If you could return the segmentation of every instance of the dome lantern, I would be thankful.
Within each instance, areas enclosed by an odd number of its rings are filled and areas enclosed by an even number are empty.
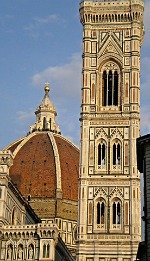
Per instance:
[[[45,84],[44,91],[45,89],[45,94],[41,103],[37,108],[35,112],[36,118],[36,123],[30,127],[30,133],[36,131],[51,131],[56,133],[60,133],[60,130],[56,122],[55,118],[57,115],[56,109],[55,108],[51,100],[50,101],[49,93],[50,89],[49,82],[46,82]]]

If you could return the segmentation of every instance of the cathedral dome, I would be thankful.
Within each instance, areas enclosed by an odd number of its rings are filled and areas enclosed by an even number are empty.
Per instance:
[[[22,194],[27,197],[45,197],[51,198],[60,197],[64,199],[77,200],[77,192],[78,172],[79,154],[79,150],[69,141],[59,134],[56,134],[48,132],[35,132],[21,140],[16,142],[8,147],[15,156],[13,165],[10,169],[10,175],[14,183],[15,183]]]
[[[46,85],[44,98],[42,101],[42,105],[39,106],[36,112],[37,121],[31,128],[30,133],[25,137],[13,143],[6,148],[12,152],[14,156],[13,164],[10,169],[10,176],[13,182],[22,194],[24,196],[29,200],[31,205],[40,218],[58,217],[76,220],[77,216],[78,185],[79,165],[79,149],[60,134],[60,131],[55,122],[55,118],[56,112],[53,105],[50,107],[51,103],[47,94],[48,89]],[[44,105],[46,109],[44,111]],[[46,116],[44,114],[46,110]],[[50,126],[46,123],[50,123]]]

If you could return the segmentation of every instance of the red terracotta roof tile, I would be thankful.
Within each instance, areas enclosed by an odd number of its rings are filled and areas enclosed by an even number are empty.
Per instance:
[[[13,181],[24,196],[30,195],[33,197],[55,197],[56,178],[55,171],[55,164],[53,150],[51,143],[47,134],[37,134],[27,141],[23,146],[18,152],[14,159],[14,163],[10,170],[10,175]]]
[[[15,157],[13,166],[10,169],[10,176],[12,180],[17,186],[21,193],[25,196],[31,195],[31,197],[35,197],[44,198],[48,197],[51,198],[56,198],[56,189],[57,185],[56,183],[57,179],[56,174],[55,161],[53,149],[50,139],[47,133],[38,133],[32,137],[20,148]],[[63,198],[77,201],[78,197],[78,186],[79,164],[79,150],[73,145],[68,141],[61,136],[54,134],[55,139],[58,149],[60,160]],[[17,147],[20,143],[20,141],[7,148],[13,152]]]

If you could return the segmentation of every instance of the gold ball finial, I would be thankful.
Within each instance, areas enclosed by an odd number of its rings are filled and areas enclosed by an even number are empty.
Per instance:
[[[49,82],[46,82],[45,84],[45,88],[44,89],[46,94],[48,94],[50,90],[49,84],[50,86]]]

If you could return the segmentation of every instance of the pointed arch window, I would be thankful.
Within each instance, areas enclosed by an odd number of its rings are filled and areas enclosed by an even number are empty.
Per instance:
[[[98,145],[98,165],[101,166],[105,166],[106,164],[106,145],[104,141],[102,140]]]
[[[48,243],[47,248],[47,258],[49,258],[50,252],[50,245]]]
[[[117,166],[121,165],[121,146],[119,142],[117,140],[113,145],[113,165],[117,165]]]
[[[43,247],[43,258],[49,258],[50,254],[50,244],[44,244]]]
[[[103,73],[103,77],[102,75],[103,80],[102,101],[102,105],[105,106],[118,106],[118,90],[119,78],[119,74],[117,70],[104,70]]]
[[[46,118],[44,116],[43,121],[43,130],[46,130]]]
[[[104,201],[99,201],[97,204],[97,224],[100,225],[104,225],[105,215],[105,206]]]
[[[115,71],[114,74],[114,82],[113,97],[113,105],[117,106],[118,104],[118,86],[119,80],[118,82],[119,76],[117,71]]]
[[[113,225],[120,225],[121,223],[121,204],[119,200],[115,200],[117,201],[114,201],[112,206],[113,218]]]
[[[46,258],[46,245],[44,243],[43,248],[43,258]]]

